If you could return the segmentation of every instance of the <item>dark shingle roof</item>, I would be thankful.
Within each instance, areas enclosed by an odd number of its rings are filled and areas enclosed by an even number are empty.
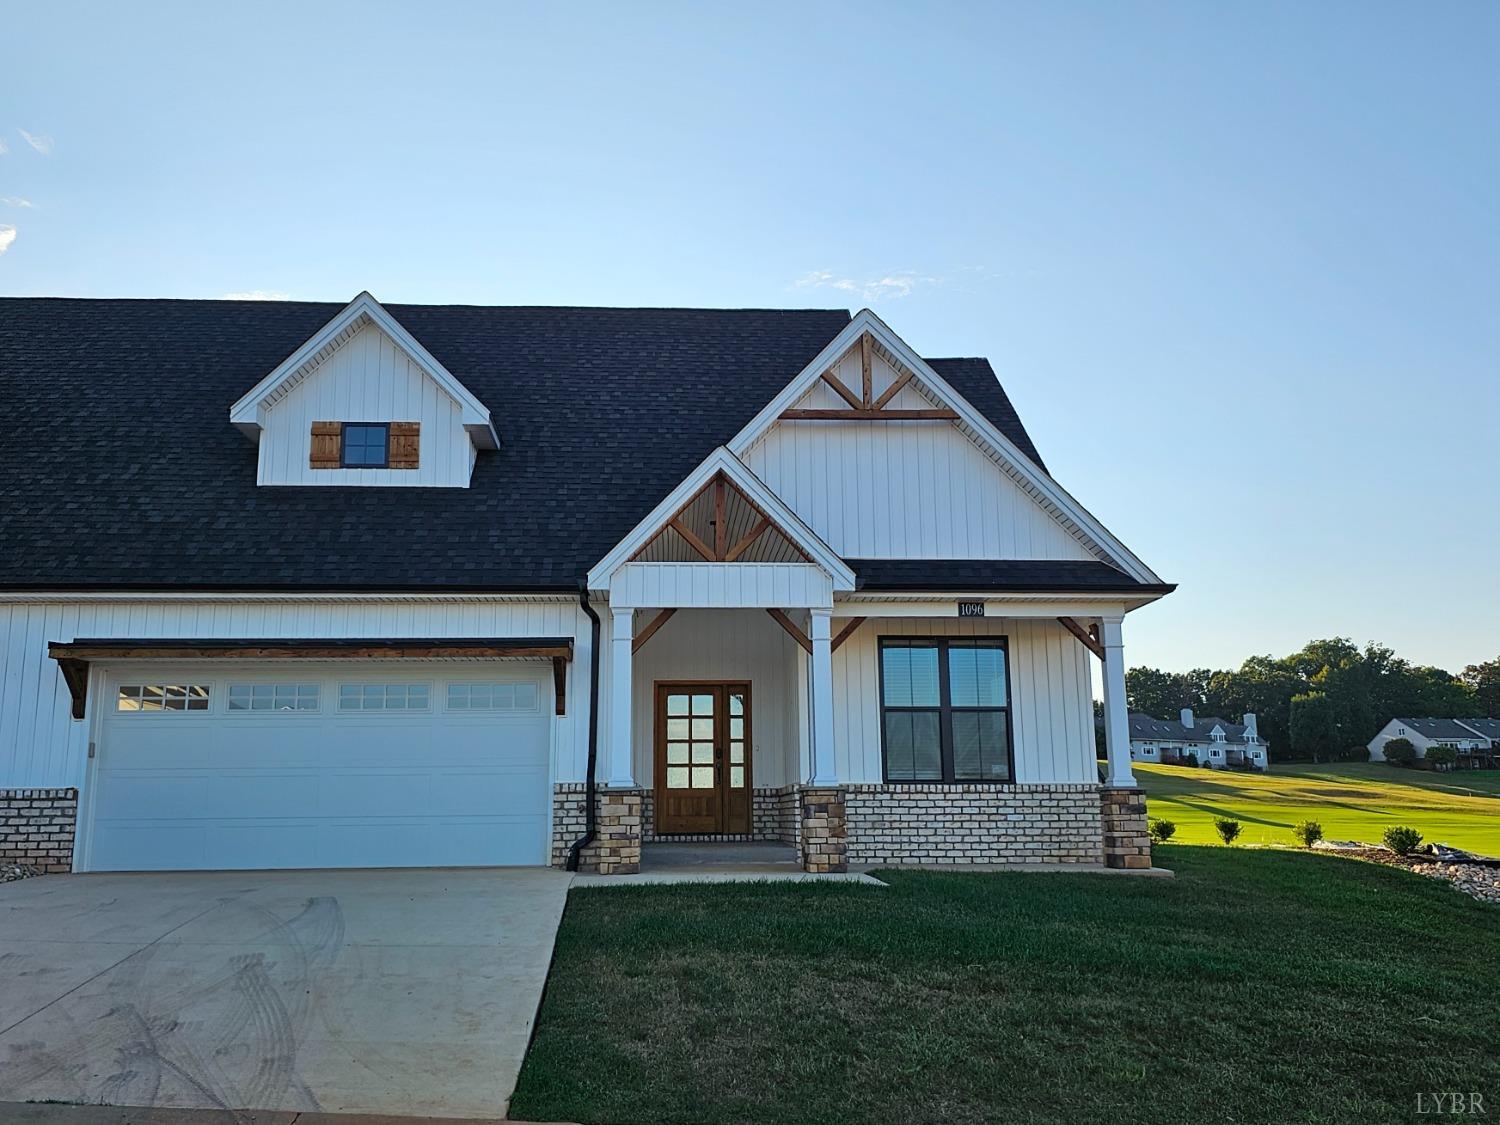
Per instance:
[[[844,310],[723,310],[389,305],[388,310],[492,411],[502,449],[480,454],[470,489],[257,487],[255,447],[228,423],[228,407],[343,307],[332,303],[0,298],[0,413],[6,439],[0,466],[0,587],[400,588],[567,589],[714,448],[728,440],[849,322]],[[1030,456],[1034,448],[985,360],[937,360],[937,370]]]
[[[1193,728],[1187,728],[1179,719],[1159,719],[1144,713],[1135,712],[1128,715],[1131,739],[1197,742],[1208,742],[1215,725],[1223,729],[1227,742],[1245,742],[1246,727],[1215,716],[1195,716]]]
[[[847,559],[856,575],[859,589],[875,591],[992,591],[1025,590],[1043,592],[1106,592],[1167,593],[1175,586],[1143,584],[1109,564],[1101,561],[1002,560],[969,559]]]
[[[1398,717],[1393,720],[1412,729],[1427,739],[1439,739],[1472,740],[1478,733],[1490,738],[1500,737],[1500,724],[1492,720],[1480,719],[1414,718]]]

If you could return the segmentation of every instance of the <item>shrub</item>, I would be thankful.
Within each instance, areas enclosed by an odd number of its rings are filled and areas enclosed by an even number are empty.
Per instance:
[[[1317,842],[1323,839],[1323,831],[1319,822],[1304,820],[1295,825],[1292,830],[1295,837],[1306,847],[1311,847]]]
[[[1162,818],[1150,817],[1148,821],[1148,834],[1153,843],[1165,843],[1175,834],[1176,826],[1174,822]]]
[[[1215,827],[1225,845],[1232,845],[1241,833],[1242,825],[1238,820],[1224,817],[1217,817],[1214,822]]]
[[[1184,766],[1197,767],[1200,765],[1196,752],[1190,751],[1182,756],[1182,763]]]
[[[1458,750],[1453,747],[1440,745],[1429,748],[1424,758],[1435,769],[1441,770],[1451,768],[1458,758]]]
[[[1397,825],[1386,828],[1383,838],[1385,845],[1398,855],[1405,856],[1415,851],[1422,841],[1422,835],[1413,828],[1406,826]]]
[[[1405,738],[1395,738],[1386,742],[1384,746],[1384,755],[1387,762],[1399,766],[1410,766],[1416,759],[1416,748],[1410,740]]]

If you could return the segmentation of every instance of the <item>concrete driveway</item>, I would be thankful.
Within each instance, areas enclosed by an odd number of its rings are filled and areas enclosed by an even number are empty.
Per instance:
[[[521,1064],[542,992],[570,877],[548,869],[516,868],[48,876],[0,886],[0,1103],[51,1099],[117,1105],[502,1117]]]

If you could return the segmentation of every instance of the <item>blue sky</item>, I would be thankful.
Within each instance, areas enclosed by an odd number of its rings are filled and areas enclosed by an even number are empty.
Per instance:
[[[924,354],[990,356],[1056,477],[1180,590],[1126,623],[1130,663],[1224,666],[1330,634],[1382,640],[1413,660],[1456,668],[1500,653],[1500,131],[1500,6],[1486,3],[1088,4],[300,4],[8,5],[0,102],[0,293],[19,295],[216,297],[250,292],[340,301],[367,287],[384,301],[649,305],[872,307]]]

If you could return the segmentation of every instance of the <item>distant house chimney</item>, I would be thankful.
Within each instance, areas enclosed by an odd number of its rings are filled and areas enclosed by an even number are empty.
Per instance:
[[[1245,731],[1247,742],[1252,738],[1258,739],[1257,717],[1255,713],[1245,713],[1242,717],[1242,724],[1246,729]]]
[[[1195,718],[1192,708],[1183,708],[1180,713],[1181,725],[1186,728],[1191,729],[1195,728]]]

